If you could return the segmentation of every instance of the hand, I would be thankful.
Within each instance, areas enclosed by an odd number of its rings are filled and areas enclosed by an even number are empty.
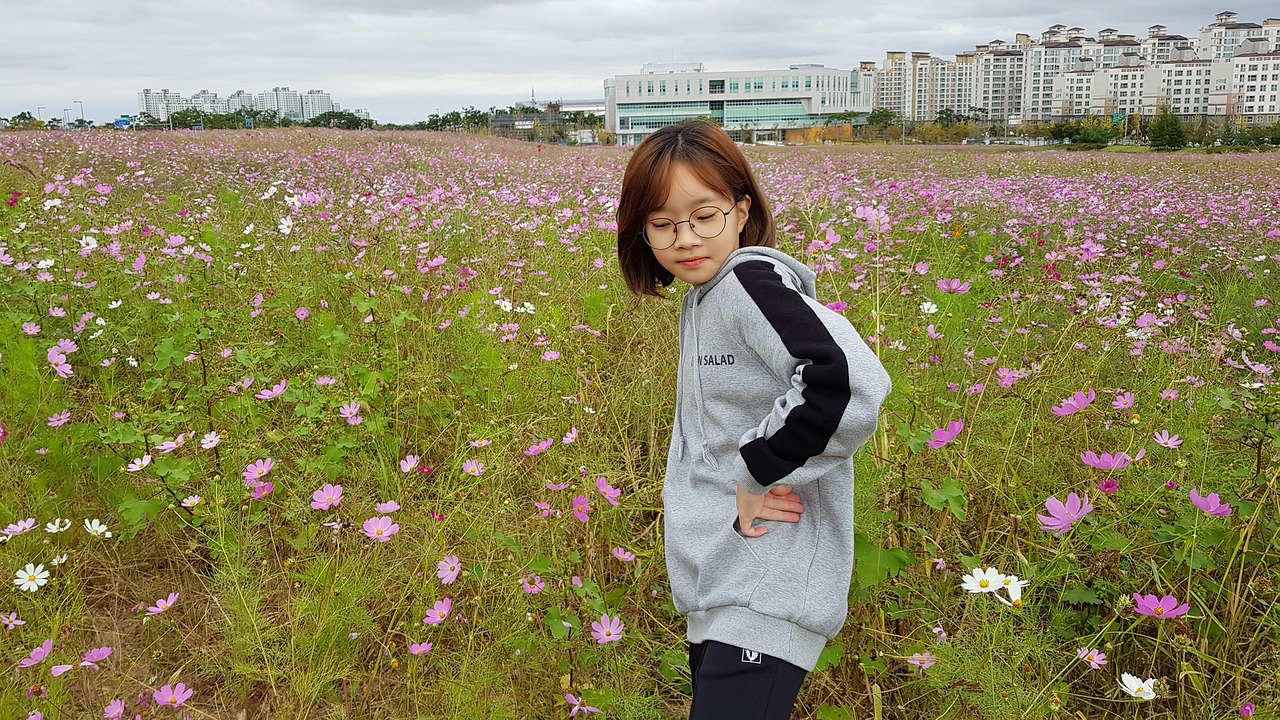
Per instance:
[[[767,493],[756,495],[749,493],[738,485],[737,490],[737,507],[741,534],[747,537],[759,537],[769,532],[765,526],[752,527],[753,521],[757,519],[769,521],[798,522],[804,509],[798,494],[789,486],[773,486]]]

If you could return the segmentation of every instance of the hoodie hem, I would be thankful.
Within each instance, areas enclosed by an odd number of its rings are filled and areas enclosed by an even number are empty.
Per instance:
[[[691,612],[687,614],[689,643],[698,643],[713,640],[772,656],[811,672],[828,641],[826,636],[805,629],[791,622],[759,613],[743,606],[726,606]]]

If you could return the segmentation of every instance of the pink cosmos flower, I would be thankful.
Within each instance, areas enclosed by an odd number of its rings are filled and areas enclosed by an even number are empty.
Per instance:
[[[1069,530],[1077,522],[1094,510],[1086,493],[1083,503],[1077,493],[1071,492],[1065,504],[1055,497],[1051,497],[1044,503],[1049,516],[1037,515],[1042,524],[1041,530],[1054,532],[1056,537],[1060,537]]]
[[[1108,479],[1099,483],[1098,490],[1105,494],[1115,494],[1118,490],[1118,481]]]
[[[538,575],[534,575],[531,579],[527,577],[522,578],[522,589],[529,594],[540,594],[545,588],[545,583]]]
[[[416,656],[424,655],[431,651],[433,647],[432,642],[420,643],[410,644],[409,649],[410,654]]]
[[[477,460],[472,459],[464,461],[462,469],[465,473],[476,477],[480,476],[485,471],[485,465]]]
[[[393,536],[400,531],[400,526],[392,521],[391,517],[383,516],[367,519],[363,524],[362,528],[365,535],[371,539],[381,542],[389,542]]]
[[[53,644],[51,638],[31,651],[28,657],[21,660],[17,663],[19,668],[25,668],[40,664],[46,659],[51,652]]]
[[[38,335],[41,331],[41,326],[35,323],[25,322],[22,326],[23,332],[30,336]]]
[[[1180,396],[1180,392],[1176,389],[1170,388],[1162,391],[1160,395],[1161,400],[1166,401],[1170,401],[1177,400]]]
[[[270,389],[261,391],[253,397],[264,400],[274,399],[284,394],[288,387],[287,380],[282,380],[282,381]]]
[[[1135,603],[1135,611],[1140,614],[1165,619],[1181,616],[1189,611],[1189,603],[1184,603],[1178,606],[1176,597],[1169,595],[1159,598],[1155,595],[1141,595],[1135,592],[1133,596]]]
[[[1114,454],[1106,453],[1099,455],[1092,451],[1086,451],[1080,456],[1083,463],[1100,470],[1108,471],[1125,469],[1133,462],[1145,458],[1145,447],[1135,455],[1131,457],[1125,452],[1119,452]]]
[[[578,437],[579,433],[578,428],[574,427],[562,438],[561,443],[565,445],[573,443]]]
[[[606,613],[601,616],[599,620],[593,621],[591,626],[592,630],[592,635],[600,645],[621,640],[623,635],[624,625],[619,615],[612,617]]]
[[[583,495],[577,495],[573,502],[573,512],[576,518],[584,523],[588,522],[591,509],[588,499]]]
[[[248,465],[243,475],[246,485],[251,486],[251,483],[264,477],[271,472],[275,464],[273,458],[260,459]]]
[[[154,701],[158,706],[179,707],[192,697],[194,690],[186,687],[184,683],[179,682],[176,686],[164,685],[158,690],[154,692]]]
[[[179,448],[184,446],[189,433],[180,433],[173,441],[166,441],[156,446],[155,450],[160,453],[168,454]]]
[[[274,483],[270,482],[254,481],[252,484],[253,491],[250,498],[257,500],[262,499],[271,494],[274,490]]]
[[[91,667],[96,670],[99,669],[97,662],[104,660],[112,654],[112,647],[101,647],[87,651],[80,662],[74,664],[64,665],[56,665],[51,668],[51,673],[54,677],[58,677],[76,667]]]
[[[611,505],[615,506],[619,505],[618,500],[621,491],[609,485],[606,478],[602,476],[596,478],[596,485],[598,490]]]
[[[1240,708],[1238,712],[1240,717],[1245,719],[1250,718],[1255,714],[1256,708],[1254,702],[1245,702]]]
[[[36,518],[29,518],[7,526],[1,531],[5,536],[15,537],[23,534],[34,528],[36,524]]]
[[[453,604],[451,598],[447,598],[436,602],[432,608],[427,610],[423,623],[429,625],[437,625],[443,622],[449,615]]]
[[[4,445],[6,440],[9,435],[6,424],[2,421],[0,421],[0,446]]]
[[[353,401],[340,407],[339,412],[340,416],[347,419],[349,424],[358,424],[352,422],[352,419],[358,417],[361,409],[360,403]]]
[[[398,511],[402,508],[397,501],[392,500],[378,503],[375,506],[376,511],[380,513],[386,514]]]
[[[459,558],[455,556],[447,556],[437,564],[437,576],[443,584],[448,585],[456,581],[461,569],[460,565]]]
[[[542,454],[548,450],[554,443],[554,439],[548,439],[530,446],[527,450],[523,451],[525,455],[530,457]]]
[[[122,699],[113,699],[104,709],[103,714],[104,720],[121,720],[123,717],[125,705]]]
[[[954,441],[963,430],[964,426],[963,420],[950,421],[945,428],[937,429],[933,431],[933,439],[926,442],[930,448],[937,449],[944,447]]]
[[[1096,648],[1077,648],[1077,655],[1080,660],[1087,663],[1094,670],[1100,670],[1102,666],[1107,664],[1107,655]]]
[[[1172,435],[1166,430],[1161,430],[1156,432],[1153,438],[1156,443],[1161,446],[1170,449],[1176,449],[1183,443],[1179,435]]]
[[[624,562],[631,562],[635,559],[635,555],[621,547],[614,547],[612,550],[612,554],[618,559]]]
[[[1135,401],[1135,397],[1134,393],[1126,391],[1118,394],[1112,404],[1113,408],[1119,410],[1133,408]]]
[[[916,653],[907,659],[908,664],[916,666],[923,670],[933,666],[937,661],[937,657],[932,653],[927,652],[923,653]]]
[[[313,509],[322,510],[326,510],[339,505],[342,499],[343,489],[341,485],[326,484],[313,493],[313,500],[310,505]]]
[[[554,361],[560,358],[560,354],[558,351],[550,350],[543,353],[542,358],[545,361]]]
[[[57,427],[62,425],[69,421],[71,414],[69,410],[67,410],[60,413],[50,416],[47,423],[49,427]]]
[[[1095,399],[1096,395],[1094,389],[1090,389],[1086,392],[1077,392],[1072,396],[1063,400],[1058,406],[1053,406],[1052,411],[1059,416],[1066,416],[1074,414],[1089,406]]]
[[[154,606],[147,607],[147,616],[153,616],[158,615],[166,611],[174,605],[179,598],[179,592],[174,592],[169,594],[167,598],[157,600]]]
[[[315,380],[315,384],[319,387],[328,386],[332,385],[336,383],[336,379],[329,377],[320,377]]]
[[[544,485],[548,490],[555,491],[559,491],[565,489],[569,486],[570,482],[566,482],[556,483],[548,482]]]
[[[966,294],[970,291],[970,283],[962,281],[958,279],[940,279],[936,281],[938,289],[945,293]]]
[[[469,441],[469,445],[473,447],[478,448],[484,447],[492,443],[492,440],[488,439],[478,439]]]
[[[295,317],[300,321],[305,321],[309,318],[310,313],[309,309],[305,307],[299,307],[295,312]]]
[[[7,630],[13,630],[18,626],[25,625],[26,621],[19,619],[17,612],[12,612],[7,615],[0,614],[0,624],[3,624]]]
[[[931,324],[926,327],[926,333],[929,338],[935,340],[945,337],[943,333],[936,332],[935,325]]]
[[[570,717],[575,717],[581,712],[585,715],[603,713],[600,709],[587,705],[585,701],[576,697],[572,694],[565,694],[565,701],[572,706],[570,713]]]
[[[417,467],[420,461],[420,457],[417,455],[410,454],[405,456],[400,462],[400,468],[403,473],[410,473]]]
[[[1218,493],[1212,493],[1206,497],[1203,497],[1199,494],[1197,489],[1193,489],[1190,494],[1190,498],[1195,506],[1210,516],[1225,517],[1230,516],[1233,511],[1231,507],[1228,503],[1221,503]]]

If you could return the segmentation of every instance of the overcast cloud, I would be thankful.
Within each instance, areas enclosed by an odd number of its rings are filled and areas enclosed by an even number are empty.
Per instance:
[[[711,70],[770,69],[805,61],[850,70],[863,60],[881,63],[887,51],[922,51],[948,58],[996,38],[1012,41],[1017,33],[1039,34],[1053,24],[1083,27],[1092,35],[1105,26],[1143,38],[1149,25],[1166,25],[1169,33],[1193,37],[1221,11],[1236,11],[1241,22],[1258,22],[1280,13],[1272,1],[1253,0],[1216,6],[1185,0],[1127,2],[1023,0],[1019,2],[902,0],[892,3],[854,3],[847,0],[812,0],[792,5],[754,0],[673,1],[669,0],[367,0],[164,2],[157,0],[0,0],[0,14],[7,28],[0,46],[0,116],[39,111],[44,118],[79,114],[82,100],[86,117],[101,122],[137,110],[138,90],[166,88],[188,96],[204,88],[224,97],[240,89],[256,93],[278,86],[327,90],[345,109],[364,108],[379,122],[409,122],[468,105],[484,109],[529,100],[531,89],[539,100],[601,98],[605,77],[638,72],[642,63],[656,61],[701,61]]]

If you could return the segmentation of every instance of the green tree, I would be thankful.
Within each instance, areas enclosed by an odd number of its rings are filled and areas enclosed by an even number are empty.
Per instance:
[[[1181,121],[1176,115],[1166,108],[1152,122],[1148,131],[1151,148],[1168,151],[1180,149],[1187,144],[1187,137]]]
[[[949,129],[959,124],[968,122],[970,118],[950,108],[943,108],[937,112],[935,123],[945,128]]]
[[[330,111],[317,116],[308,121],[306,126],[336,128],[350,130],[370,129],[375,125],[374,121],[362,118],[349,111]]]
[[[876,108],[871,111],[867,117],[867,124],[872,127],[881,130],[885,130],[896,122],[898,118],[898,113],[888,108]]]
[[[15,130],[43,129],[46,123],[38,119],[29,112],[24,111],[8,119],[9,128]]]

